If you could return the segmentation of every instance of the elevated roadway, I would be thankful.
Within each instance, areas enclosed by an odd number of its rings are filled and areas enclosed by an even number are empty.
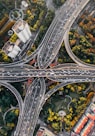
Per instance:
[[[14,95],[16,98],[17,99],[20,111],[22,114],[23,105],[23,101],[21,96],[17,90],[10,84],[5,82],[1,82],[0,80],[0,85],[5,87],[8,88],[8,91],[11,91]]]
[[[38,117],[40,112],[39,108],[43,99],[44,99],[45,89],[46,91],[45,82],[43,78],[38,78],[37,80],[36,78],[29,88],[26,94],[24,102],[24,107],[21,121],[19,127],[17,127],[16,132],[15,130],[14,136],[27,136],[31,135],[32,136],[35,128]]]
[[[41,89],[40,93],[36,106],[35,111],[33,115],[34,115],[33,118],[32,123],[32,127],[30,129],[29,135],[26,136],[33,136],[34,131],[36,126],[36,124],[38,120],[40,112],[42,108],[41,105],[43,101],[45,95],[46,89],[45,80],[42,78],[40,78],[41,84]]]
[[[10,84],[6,82],[1,82],[0,80],[0,85],[5,87],[8,88],[8,91],[11,91],[14,95],[16,98],[18,102],[19,107],[18,107],[20,111],[17,124],[17,127],[19,123],[20,125],[21,118],[23,111],[23,101],[21,96],[17,90]]]
[[[90,1],[88,0],[67,0],[60,10],[58,14],[56,16],[52,23],[52,24],[48,30],[41,44],[42,44],[42,47],[39,53],[38,54],[38,62],[39,68],[45,68],[49,66],[52,61],[53,61],[57,54],[60,48],[64,38],[64,35],[69,26],[71,26],[75,20],[78,15],[87,4]]]
[[[26,78],[25,77],[18,77],[18,75],[15,73],[14,78],[11,79],[10,76],[12,76],[10,75],[10,70],[12,71],[13,70],[21,68],[20,69],[28,69],[29,68],[29,69],[34,69],[35,68],[29,65],[25,64],[24,65],[20,65],[20,66],[10,66],[8,68],[6,67],[8,76],[9,75],[9,77],[6,78],[6,79],[4,80],[5,82],[21,82],[27,80],[29,77]],[[5,68],[0,68],[0,69],[2,69],[2,77],[5,72],[4,70]],[[3,78],[1,80],[3,80]],[[9,70],[9,69],[11,69]],[[9,71],[8,70],[9,70]],[[4,72],[4,73],[3,73]],[[23,73],[23,72],[22,72]]]
[[[81,60],[73,53],[69,43],[69,35],[70,27],[66,32],[64,36],[64,40],[65,46],[67,52],[70,57],[71,59],[72,57],[72,60],[80,66],[83,67],[89,67],[93,68],[91,67],[95,68],[95,65],[86,63]]]
[[[6,81],[10,82],[20,80],[18,79],[24,78],[22,79],[33,77],[46,77],[51,79],[54,80],[62,82],[69,79],[69,80],[75,78],[75,80],[78,79],[84,79],[88,78],[92,80],[94,80],[95,76],[95,69],[93,68],[83,67],[79,66],[76,64],[71,63],[69,66],[69,64],[61,65],[57,66],[57,69],[56,67],[51,69],[32,69],[32,68],[30,65],[28,69],[28,64],[26,68],[24,67],[16,67],[15,65],[15,68],[11,67],[7,68],[6,67],[2,69],[1,67],[0,70],[0,80],[2,81]],[[60,80],[63,79],[63,81]]]
[[[94,67],[95,69],[95,65],[86,63],[82,61],[72,52],[69,42],[69,32],[71,28],[71,27],[75,20],[79,14],[80,10],[81,12],[81,7],[80,9],[76,11],[76,13],[74,17],[72,15],[72,17],[71,22],[68,26],[64,36],[64,40],[65,46],[67,52],[70,57],[71,59],[72,57],[72,60],[80,66],[85,67]],[[87,0],[83,3],[82,8],[82,10],[84,6],[88,4],[87,3],[91,0]],[[90,10],[90,7],[87,9]],[[74,19],[72,18],[76,18]]]

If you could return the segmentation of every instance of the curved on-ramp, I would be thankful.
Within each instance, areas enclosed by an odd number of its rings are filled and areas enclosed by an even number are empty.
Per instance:
[[[64,82],[59,84],[60,85],[54,86],[56,87],[50,90],[46,93],[43,101],[41,106],[43,107],[43,106],[48,99],[55,93],[59,90],[57,89],[61,89],[60,88],[65,86],[69,84],[75,83],[79,83],[84,82],[84,81],[73,81],[75,82],[71,81],[72,82],[67,81],[65,84]],[[85,81],[85,82],[86,82],[87,81]],[[95,82],[95,81],[94,80],[94,82]]]
[[[0,81],[0,85],[5,87],[9,89],[9,91],[11,91],[14,95],[16,98],[18,102],[20,113],[18,119],[17,127],[19,125],[22,114],[23,108],[23,101],[21,95],[19,93],[13,86],[6,82],[7,83],[3,82]]]
[[[17,88],[15,88],[11,85],[9,83],[1,82],[0,80],[0,85],[5,87],[9,89],[9,91],[11,91],[13,93],[17,100],[19,105],[20,112],[22,113],[23,101],[21,96],[17,90],[15,89]]]
[[[68,29],[65,34],[64,39],[65,47],[68,54],[73,61],[79,65],[79,66],[93,68],[91,67],[95,68],[95,65],[94,64],[90,64],[86,63],[81,60],[72,52],[69,42],[69,34],[68,34],[70,30],[71,29]]]
[[[67,31],[65,32],[64,39],[65,47],[68,54],[72,59],[72,60],[80,66],[84,67],[88,67],[93,68],[91,67],[95,68],[95,65],[93,64],[89,64],[84,62],[77,57],[72,51],[70,47],[69,40],[69,32],[71,28],[72,24],[73,26],[74,21],[72,18],[71,23],[68,27]],[[84,5],[81,5],[83,10],[84,6],[85,7],[90,0],[86,0]],[[76,14],[76,15],[74,16],[75,20],[81,11],[80,8],[78,13],[77,11]]]
[[[42,41],[43,43],[42,47],[38,55],[38,62],[39,68],[44,68],[48,67],[53,60],[57,54],[60,48],[64,38],[64,35],[66,31],[72,24],[75,20],[76,18],[82,10],[87,4],[90,1],[88,0],[69,0],[68,3],[66,2],[65,3],[59,12],[59,15],[57,18],[58,19],[55,27],[52,31],[52,29],[49,31],[47,31],[46,36],[47,34],[48,42],[46,39]],[[51,32],[52,33],[50,37],[50,32],[51,30]],[[60,14],[61,12],[62,14],[61,16]],[[54,22],[53,20],[52,25]],[[67,3],[67,5],[65,4]],[[69,6],[68,4],[69,2]],[[64,10],[65,8],[65,12]]]

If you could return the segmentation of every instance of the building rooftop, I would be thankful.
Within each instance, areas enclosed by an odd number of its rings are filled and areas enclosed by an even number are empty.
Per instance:
[[[90,104],[87,109],[88,109],[90,110],[86,110],[78,122],[74,127],[72,131],[71,132],[71,136],[81,135],[82,136],[90,136],[90,134],[93,130],[95,127],[95,103],[94,105],[95,96],[94,96],[91,103]]]
[[[6,42],[2,49],[7,55],[13,58],[16,57],[16,56],[20,50],[19,46],[21,41],[18,39],[17,40],[15,43],[12,43],[9,41]]]
[[[26,23],[24,20],[19,20],[13,25],[12,29],[17,33],[21,32],[24,28]]]

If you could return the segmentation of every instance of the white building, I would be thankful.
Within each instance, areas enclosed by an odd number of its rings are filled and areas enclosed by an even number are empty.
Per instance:
[[[8,54],[9,57],[14,58],[16,57],[21,50],[17,45],[14,45],[14,46],[10,52]],[[10,46],[10,48],[11,48],[11,47]]]
[[[11,43],[10,41],[6,42],[3,48],[2,48],[7,55],[13,59],[16,57],[21,50],[19,46],[20,40],[18,40],[14,43],[16,44]]]
[[[22,42],[26,43],[30,38],[32,34],[31,33],[28,23],[23,20],[18,20],[14,25],[12,28],[13,30]]]
[[[23,0],[22,2],[21,0],[21,6],[22,10],[26,10],[28,7],[28,3],[27,2]]]

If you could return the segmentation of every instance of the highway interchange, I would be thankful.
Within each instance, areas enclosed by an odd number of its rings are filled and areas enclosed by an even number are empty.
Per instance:
[[[73,59],[74,57],[72,54],[71,49],[69,49],[68,38],[68,32],[70,28],[79,14],[82,10],[87,4],[90,0],[67,0],[65,3],[56,14],[56,15],[47,32],[43,40],[35,52],[31,55],[17,62],[15,62],[11,64],[0,64],[0,85],[7,87],[15,96],[18,101],[20,110],[20,112],[16,129],[14,133],[14,136],[33,136],[33,133],[42,107],[47,99],[61,87],[66,85],[69,84],[79,82],[95,82],[95,71],[94,66],[89,66],[80,61],[79,60],[75,61],[77,59]],[[74,63],[60,65],[51,69],[46,69],[51,63],[57,55],[63,41],[64,39],[65,43],[65,46],[69,55],[77,64],[72,64]],[[20,95],[16,89],[7,82],[18,82],[26,80],[31,77],[36,77],[36,78],[30,86],[27,91],[24,101],[22,99]],[[46,89],[44,77],[46,77],[50,79],[55,81],[62,82],[53,89],[49,91],[49,92],[45,94]],[[25,64],[35,57],[36,55],[37,57],[37,61],[39,68],[40,69],[36,69],[33,67]]]

